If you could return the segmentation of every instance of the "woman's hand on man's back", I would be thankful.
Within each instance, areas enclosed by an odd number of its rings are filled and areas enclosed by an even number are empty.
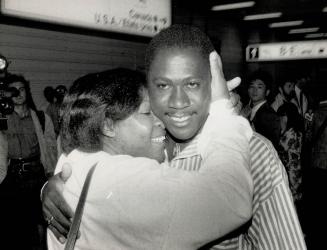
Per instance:
[[[48,227],[53,233],[60,242],[63,243],[65,242],[71,223],[71,218],[73,218],[73,212],[67,204],[63,197],[63,191],[65,183],[71,175],[71,165],[65,165],[60,173],[57,174],[50,178],[48,182],[44,187],[41,194],[42,198],[42,206],[43,214],[45,219],[48,223]]]

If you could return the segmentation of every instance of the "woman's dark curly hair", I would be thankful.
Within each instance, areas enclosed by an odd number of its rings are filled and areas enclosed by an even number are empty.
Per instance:
[[[65,153],[69,153],[74,149],[78,149],[87,152],[94,152],[102,149],[102,132],[105,119],[108,118],[114,122],[125,119],[137,110],[143,100],[143,91],[145,87],[145,76],[141,73],[133,70],[122,68],[118,68],[98,73],[89,74],[77,79],[69,90],[64,99],[60,111],[60,117],[61,127],[60,131],[61,147]]]

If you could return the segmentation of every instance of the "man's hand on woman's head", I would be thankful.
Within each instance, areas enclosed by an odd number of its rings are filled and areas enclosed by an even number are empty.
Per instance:
[[[67,164],[63,166],[62,172],[61,172],[50,178],[48,182],[45,186],[42,191],[42,208],[44,217],[48,224],[49,229],[53,232],[56,237],[61,243],[65,242],[71,223],[71,218],[73,218],[73,212],[66,202],[63,197],[63,191],[65,183],[71,175],[71,166]]]
[[[234,78],[230,81],[226,81],[224,77],[222,64],[221,59],[217,52],[215,51],[214,51],[210,53],[209,58],[210,64],[210,68],[212,80],[211,79],[212,97],[212,101],[218,100],[221,99],[229,99],[230,97],[229,91],[231,91],[237,87],[241,83],[241,79],[238,77]]]

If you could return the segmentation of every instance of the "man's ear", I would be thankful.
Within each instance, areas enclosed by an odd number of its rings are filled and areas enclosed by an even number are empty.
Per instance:
[[[265,94],[266,98],[270,93],[270,90],[268,90],[270,89],[266,90],[266,96]]]
[[[103,134],[108,137],[115,137],[115,130],[114,123],[111,119],[107,118],[106,118],[104,122],[103,129]]]

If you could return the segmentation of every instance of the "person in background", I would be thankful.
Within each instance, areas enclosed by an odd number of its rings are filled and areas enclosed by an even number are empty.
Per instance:
[[[250,100],[249,104],[241,111],[241,114],[247,118],[250,122],[255,131],[259,133],[264,136],[271,141],[276,149],[278,149],[280,136],[280,118],[267,102],[267,98],[270,93],[271,89],[272,79],[268,72],[259,70],[252,73],[249,79],[248,93]]]
[[[2,130],[6,128],[7,126],[5,116],[6,115],[1,113],[1,107],[0,110],[0,185],[6,176],[8,164],[7,160],[8,148],[8,144],[6,136],[3,132]],[[5,90],[5,78],[7,77],[8,73],[7,69],[8,67],[8,62],[6,58],[1,53],[0,56],[0,101],[3,94],[2,92],[4,88]],[[1,191],[1,184],[0,186],[0,193]]]
[[[58,104],[62,104],[63,100],[64,97],[67,92],[67,90],[66,86],[62,85],[58,85],[55,89],[55,93],[56,101]]]
[[[305,213],[309,215],[306,219],[305,224],[305,229],[308,247],[310,249],[325,249],[327,246],[325,239],[327,231],[324,227],[327,223],[327,217],[326,213],[327,209],[326,202],[322,201],[327,196],[327,127],[327,98],[320,100],[318,107],[314,112],[311,130],[312,137],[308,149],[310,152],[310,156],[308,162],[308,169],[306,173],[304,198],[305,208]]]
[[[274,99],[275,100],[271,103],[271,107],[277,112],[280,106],[281,106],[286,102],[292,102],[298,109],[298,104],[296,100],[295,88],[295,84],[296,82],[295,78],[291,76],[288,76],[286,77],[280,81],[278,89],[278,92]],[[301,112],[298,113],[301,114]]]
[[[302,164],[302,152],[303,126],[300,114],[297,112],[297,107],[292,103],[287,102],[280,106],[277,112],[281,119],[281,131],[280,146],[278,152],[281,159],[287,171],[291,190],[295,204],[298,209],[298,214],[302,208],[303,188],[302,179],[303,173]]]
[[[49,116],[51,119],[53,123],[56,136],[58,136],[59,130],[59,119],[58,114],[59,116],[58,110],[59,108],[57,104],[56,92],[55,91],[52,86],[47,86],[44,90],[44,96],[46,99],[48,103],[48,105],[45,111]]]
[[[7,173],[8,161],[7,157],[8,153],[8,142],[6,137],[4,133],[0,130],[0,185],[5,178]],[[1,190],[1,185],[0,188]]]
[[[6,83],[9,88],[15,88],[19,94],[11,98],[14,105],[14,113],[7,115],[7,130],[3,131],[7,139],[8,147],[7,155],[5,157],[7,164],[8,162],[6,177],[1,184],[1,192],[5,197],[1,202],[1,214],[3,218],[1,221],[2,239],[9,242],[10,249],[31,249],[40,244],[40,237],[44,237],[40,200],[39,199],[39,191],[46,180],[46,177],[52,176],[56,162],[56,142],[54,129],[50,117],[41,111],[37,111],[33,101],[28,81],[23,76],[11,74],[6,79]]]
[[[208,37],[200,30],[191,26],[175,24],[156,35],[151,41],[147,48],[146,55],[146,70],[151,108],[154,113],[164,124],[169,138],[167,148],[171,167],[181,169],[185,171],[201,171],[201,162],[196,148],[197,135],[205,121],[206,104],[203,100],[203,94],[193,91],[201,84],[203,77],[209,69],[204,70],[202,66],[206,65],[199,53],[207,43]],[[219,240],[206,245],[203,249],[214,247],[214,249],[292,249],[297,250],[306,249],[304,239],[288,184],[287,174],[283,165],[280,160],[276,151],[270,142],[258,133],[254,132],[250,140],[250,168],[254,186],[254,192],[252,205],[253,209],[253,217],[249,225]],[[47,218],[52,218],[50,228],[63,243],[73,214],[62,197],[63,185],[70,175],[69,169],[66,170],[52,178],[44,188],[42,194],[43,211]],[[219,57],[215,52],[211,54],[219,62],[214,64],[222,74],[222,65]],[[190,122],[191,116],[200,116],[196,122]],[[224,96],[226,89],[220,93]]]
[[[47,106],[46,112],[51,118],[52,119],[56,135],[57,136],[58,136],[60,127],[59,114],[59,110],[63,100],[64,96],[67,92],[67,88],[63,85],[59,85],[54,89],[49,86],[44,89],[44,95],[45,97],[49,103],[48,108]]]
[[[309,120],[311,118],[307,116],[311,116],[312,112],[312,104],[309,104],[308,97],[305,93],[304,90],[308,85],[308,83],[310,80],[310,78],[303,75],[301,75],[296,78],[294,87],[295,95],[294,100],[291,101],[296,105],[296,106],[300,115],[304,118],[306,118],[306,116]]]

